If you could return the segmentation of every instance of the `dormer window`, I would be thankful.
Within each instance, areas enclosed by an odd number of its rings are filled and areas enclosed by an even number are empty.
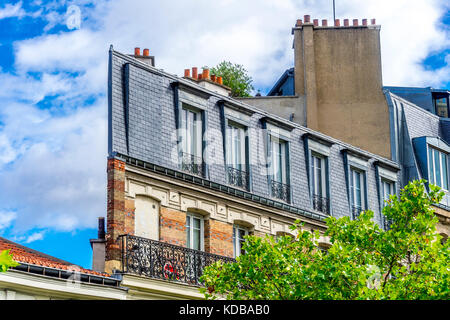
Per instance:
[[[181,144],[181,164],[182,170],[198,175],[203,175],[202,142],[202,116],[201,111],[184,104],[181,110],[181,133],[182,137]]]
[[[442,189],[449,190],[448,185],[448,155],[434,148],[430,147],[428,149],[428,160],[429,168],[428,166],[429,174],[429,183],[436,185],[442,188]]]

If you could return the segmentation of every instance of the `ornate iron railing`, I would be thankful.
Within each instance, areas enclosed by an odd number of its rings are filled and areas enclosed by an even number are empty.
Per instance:
[[[196,175],[203,176],[203,163],[202,158],[194,155],[183,152],[180,152],[181,164],[181,170],[186,171],[192,174]]]
[[[227,167],[228,179],[229,184],[248,190],[249,175],[248,172],[231,167]]]
[[[317,195],[313,195],[313,207],[314,209],[323,213],[330,214],[330,199],[326,197],[324,197]]]
[[[234,262],[234,259],[174,245],[141,237],[128,235],[123,235],[119,237],[120,239],[122,258],[122,272],[140,275],[152,278],[181,282],[193,285],[202,285],[199,279],[202,274],[205,267],[217,261],[230,262]]]
[[[276,198],[280,199],[284,201],[289,202],[290,198],[290,186],[286,184],[273,180],[271,180],[271,186],[272,196]]]
[[[362,207],[358,206],[352,205],[352,216],[354,220],[357,219],[357,218],[363,210]]]

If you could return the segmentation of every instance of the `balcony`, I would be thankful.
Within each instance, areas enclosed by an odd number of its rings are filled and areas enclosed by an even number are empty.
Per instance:
[[[200,176],[204,176],[203,167],[203,162],[201,157],[196,156],[184,152],[180,152],[181,164],[181,170],[188,172],[192,174]]]
[[[352,205],[352,214],[353,220],[356,220],[357,218],[363,210],[362,207],[358,206]]]
[[[244,171],[231,167],[227,167],[228,183],[237,187],[242,188],[246,190],[248,190],[249,179],[249,175],[248,172]]]
[[[203,272],[203,268],[218,261],[229,262],[235,262],[234,259],[174,245],[141,237],[128,235],[123,235],[119,237],[121,247],[122,265],[122,272],[139,275],[156,279],[169,280],[177,282],[200,286],[202,284],[199,279]]]
[[[314,210],[316,210],[326,214],[330,214],[330,199],[325,197],[322,197],[318,195],[313,195],[312,199],[313,201],[313,206]]]
[[[290,186],[286,184],[273,180],[271,180],[271,188],[272,196],[281,200],[288,202],[290,201]]]

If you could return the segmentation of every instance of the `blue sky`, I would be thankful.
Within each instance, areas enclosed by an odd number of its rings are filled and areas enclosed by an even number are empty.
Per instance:
[[[140,1],[120,0],[111,1],[67,0],[0,1],[0,235],[30,247],[86,267],[91,267],[91,251],[88,239],[96,237],[96,218],[106,215],[107,91],[107,54],[110,44],[123,53],[132,53],[135,47],[148,48],[156,58],[157,67],[178,75],[186,68],[212,66],[223,60],[243,64],[254,79],[254,87],[265,93],[293,61],[291,29],[297,19],[306,14],[319,19],[332,19],[331,0],[280,1],[276,0],[247,1],[243,0]],[[376,18],[380,28],[384,85],[450,87],[450,18],[448,1],[430,0],[371,0],[365,1],[337,0],[337,18]]]

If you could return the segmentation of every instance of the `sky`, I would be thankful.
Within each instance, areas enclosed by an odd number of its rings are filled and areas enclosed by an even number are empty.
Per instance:
[[[185,68],[213,66],[224,60],[242,64],[252,77],[255,90],[266,93],[286,69],[293,66],[293,57],[291,29],[297,20],[307,13],[313,18],[332,20],[332,0],[216,0],[174,0],[170,1],[128,0],[72,0],[52,0],[8,1],[0,0],[0,236],[87,268],[91,268],[92,256],[89,239],[96,238],[97,217],[106,215],[107,101],[107,67],[109,46],[122,53],[134,53],[134,47],[148,48],[155,57],[156,67],[181,76]],[[447,0],[336,0],[336,18],[375,18],[381,29],[383,84],[395,86],[430,86],[436,88],[450,88],[450,5]]]

